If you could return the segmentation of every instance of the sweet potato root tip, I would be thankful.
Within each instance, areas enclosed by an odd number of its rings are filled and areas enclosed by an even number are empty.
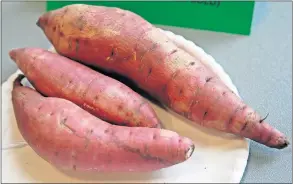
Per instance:
[[[267,113],[267,114],[264,118],[260,119],[260,121],[258,122],[262,123],[269,115],[269,113]]]
[[[186,153],[186,157],[185,155],[186,160],[190,158],[194,151],[195,147],[195,145],[191,145],[187,150]]]
[[[291,144],[290,143],[288,139],[288,138],[283,135],[278,131],[276,130],[272,130],[270,137],[267,142],[266,142],[263,144],[270,146],[268,147],[279,149],[283,149],[287,147],[289,147],[287,146]]]
[[[40,19],[38,19],[36,23],[37,26],[40,27]]]
[[[288,147],[290,144],[291,143],[287,140],[285,140],[282,146],[281,144],[278,149],[282,149]]]
[[[24,80],[25,76],[22,74],[18,74],[18,75],[13,82],[13,86],[15,87],[18,86],[22,86],[21,82],[23,78]]]
[[[50,15],[51,12],[47,12],[45,13],[41,16],[39,18],[36,23],[36,25],[42,29],[48,24],[48,19]]]

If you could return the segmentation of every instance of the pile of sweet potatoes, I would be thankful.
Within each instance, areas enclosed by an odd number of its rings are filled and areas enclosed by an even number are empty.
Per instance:
[[[45,13],[38,19],[37,24],[43,31],[58,53],[53,53],[41,48],[19,48],[10,51],[9,55],[23,73],[15,80],[12,95],[13,106],[19,130],[24,138],[36,153],[55,166],[60,168],[78,170],[109,171],[151,171],[171,166],[186,161],[192,154],[194,150],[193,142],[189,138],[183,137],[172,131],[162,129],[160,120],[148,102],[143,97],[128,86],[117,80],[97,71],[98,70],[114,73],[127,78],[159,102],[181,115],[202,126],[246,137],[272,148],[285,148],[289,143],[285,135],[265,122],[257,112],[246,104],[226,86],[212,70],[199,60],[178,47],[162,32],[141,17],[131,12],[116,8],[75,4]],[[21,80],[24,76],[28,79],[35,89],[21,85]]]

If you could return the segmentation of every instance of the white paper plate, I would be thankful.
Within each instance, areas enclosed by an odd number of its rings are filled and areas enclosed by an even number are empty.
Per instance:
[[[8,147],[16,143],[18,143],[16,148],[7,149],[2,151],[2,170],[3,182],[69,182],[73,183],[78,182],[101,182],[105,183],[110,182],[135,182],[154,183],[163,182],[167,183],[172,182],[191,182],[195,183],[199,182],[236,183],[240,182],[246,166],[249,153],[249,143],[246,139],[232,135],[206,129],[190,123],[184,119],[171,112],[167,112],[157,106],[152,104],[159,117],[164,123],[165,128],[173,130],[184,136],[191,138],[194,142],[196,147],[193,156],[185,162],[159,171],[148,173],[133,173],[91,174],[65,173],[58,170],[42,159],[28,146],[22,144],[23,139],[17,128],[11,101],[11,94],[12,82],[20,71],[18,69],[2,86],[2,133],[3,147]],[[190,41],[184,39],[182,36],[176,35],[168,31],[164,31],[177,45],[196,57],[210,66],[233,91],[238,94],[237,90],[230,78],[224,71],[220,65],[209,55],[205,53],[202,49]]]

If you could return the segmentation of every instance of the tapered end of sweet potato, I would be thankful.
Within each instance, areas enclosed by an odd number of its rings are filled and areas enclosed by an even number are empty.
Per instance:
[[[281,140],[279,144],[276,144],[278,145],[274,148],[281,149],[288,147],[289,144],[290,146],[290,142],[286,139],[288,138],[285,138]]]
[[[269,147],[279,149],[283,149],[287,147],[290,143],[288,139],[283,133],[269,125],[268,123],[264,122],[259,124],[263,127],[261,139],[260,139],[261,141],[260,142]],[[267,138],[265,139],[263,138],[267,136]]]
[[[42,29],[44,28],[44,26],[48,24],[49,16],[51,12],[46,12],[48,13],[45,13],[39,17],[39,18],[36,23],[36,25]]]
[[[194,144],[192,144],[188,149],[186,152],[185,158],[186,160],[190,158],[191,157],[193,153],[195,148]]]
[[[247,131],[243,132],[242,131],[242,135],[266,146],[271,148],[282,149],[287,148],[290,143],[287,137],[281,132],[267,123],[265,122],[251,122],[250,128],[248,129],[244,129]]]
[[[12,49],[9,53],[9,55],[12,60],[16,60],[17,52],[18,49]]]
[[[285,135],[280,132],[276,130],[275,129],[273,134],[272,132],[272,136],[271,140],[270,140],[265,144],[269,147],[279,149],[283,149],[287,147],[289,147],[287,146],[291,144],[290,143],[288,139]]]
[[[17,49],[13,49],[9,51],[9,55],[12,60],[16,62],[18,62],[18,58],[25,50],[25,48],[15,48]]]

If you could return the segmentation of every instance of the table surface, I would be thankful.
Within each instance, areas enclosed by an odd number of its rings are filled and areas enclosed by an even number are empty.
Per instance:
[[[242,36],[206,31],[194,30],[162,26],[160,27],[171,31],[193,41],[214,57],[224,68],[231,77],[238,88],[243,99],[263,115],[270,114],[267,120],[274,126],[287,135],[291,140],[292,136],[292,42],[292,3],[276,2],[257,2],[255,8],[252,33],[250,36]],[[42,32],[35,25],[38,16],[45,11],[45,2],[2,2],[2,61],[1,82],[5,81],[17,69],[15,64],[8,57],[8,51],[13,48],[20,47],[32,46],[44,48],[48,48],[49,43]],[[292,183],[292,145],[283,150],[274,150],[258,144],[254,142],[251,142],[248,164],[242,180],[243,183],[256,182],[269,182]]]

